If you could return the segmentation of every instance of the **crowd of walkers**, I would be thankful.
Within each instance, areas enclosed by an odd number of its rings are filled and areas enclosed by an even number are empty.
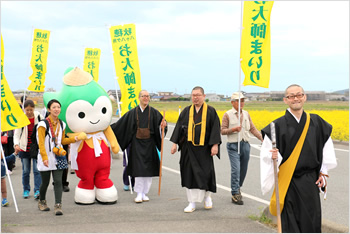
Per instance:
[[[241,189],[247,172],[250,155],[250,139],[252,134],[262,142],[260,153],[261,187],[263,194],[271,190],[274,183],[274,171],[273,160],[277,160],[280,193],[273,191],[269,209],[272,215],[278,215],[276,204],[280,204],[281,214],[281,231],[286,232],[321,232],[321,206],[319,193],[324,193],[325,199],[328,174],[329,170],[337,166],[333,143],[331,138],[332,126],[316,114],[305,112],[303,106],[307,99],[304,89],[300,85],[292,84],[286,88],[283,100],[288,107],[284,116],[275,120],[260,131],[256,129],[248,112],[243,109],[246,97],[240,92],[233,93],[231,97],[232,108],[224,114],[221,125],[216,109],[206,103],[204,89],[199,86],[194,87],[191,92],[192,104],[184,109],[180,114],[170,139],[173,144],[170,153],[180,152],[181,185],[186,189],[188,204],[184,209],[185,214],[194,212],[198,203],[204,202],[204,209],[212,209],[213,205],[212,195],[217,190],[215,177],[214,156],[220,157],[221,134],[227,136],[226,146],[231,166],[231,202],[236,205],[244,205]],[[48,117],[44,116],[34,110],[34,103],[30,99],[24,102],[23,109],[30,122],[29,126],[6,133],[8,146],[4,143],[6,159],[9,169],[13,169],[17,156],[22,160],[22,171],[23,197],[28,198],[31,190],[30,183],[30,172],[32,163],[34,178],[34,198],[38,200],[38,208],[42,211],[50,210],[46,201],[46,194],[52,173],[54,184],[55,205],[54,209],[55,215],[62,215],[62,191],[68,191],[66,177],[68,171],[67,150],[62,147],[78,141],[78,137],[68,137],[65,133],[66,124],[58,118],[61,111],[61,103],[53,98],[47,105]],[[152,184],[152,177],[161,176],[160,172],[161,164],[158,151],[162,149],[161,145],[167,130],[167,123],[159,111],[149,105],[150,95],[145,89],[139,92],[139,105],[130,110],[111,126],[121,149],[126,152],[124,160],[128,159],[124,176],[124,191],[134,186],[136,194],[135,203],[149,202],[151,198],[147,196]],[[1,177],[2,206],[8,205],[4,179],[5,175],[2,164]],[[36,140],[40,153],[32,153]],[[10,148],[13,140],[14,153]],[[37,131],[36,138],[31,137]],[[12,142],[8,139],[13,136]]]
[[[1,158],[6,160],[1,161],[1,181],[2,207],[10,206],[7,199],[6,176],[6,172],[5,161],[7,165],[7,174],[12,174],[12,170],[15,170],[17,158],[21,161],[22,167],[22,176],[23,198],[28,199],[31,195],[32,190],[34,199],[38,200],[38,206],[40,210],[49,210],[46,204],[46,193],[50,180],[50,175],[53,174],[53,183],[55,194],[55,215],[62,215],[61,202],[62,192],[70,192],[67,179],[68,171],[68,166],[62,169],[58,169],[55,164],[52,165],[48,163],[48,157],[53,157],[54,153],[52,152],[54,148],[47,145],[48,141],[47,131],[51,129],[46,129],[45,122],[49,121],[51,125],[58,134],[58,136],[64,136],[64,132],[62,132],[58,119],[60,112],[60,103],[56,100],[51,100],[46,107],[42,114],[35,110],[35,105],[33,101],[25,98],[22,96],[20,105],[31,123],[25,127],[1,133],[3,153],[1,153]],[[63,157],[65,162],[68,163],[68,144],[63,148],[66,153]],[[33,168],[34,188],[31,189],[30,177],[31,175],[31,168]],[[41,152],[39,161],[37,151],[32,149],[38,146]],[[58,139],[59,142],[52,142],[52,146],[61,145],[61,139]],[[37,131],[36,138],[33,138],[33,133]],[[58,126],[60,130],[56,131]]]

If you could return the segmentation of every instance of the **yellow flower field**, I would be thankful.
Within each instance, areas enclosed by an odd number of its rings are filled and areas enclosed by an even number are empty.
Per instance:
[[[337,110],[331,110],[327,111],[323,110],[311,110],[306,112],[317,114],[321,116],[325,120],[333,126],[332,139],[342,141],[349,141],[349,111]],[[285,111],[270,111],[250,110],[249,113],[251,117],[253,122],[258,130],[260,130],[266,126],[272,121],[283,115],[284,115]],[[166,120],[169,122],[176,123],[179,114],[178,111],[166,111]],[[223,116],[226,111],[218,110],[217,112],[221,122]]]

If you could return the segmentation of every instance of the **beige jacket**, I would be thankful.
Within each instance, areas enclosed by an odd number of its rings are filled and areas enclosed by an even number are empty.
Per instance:
[[[17,145],[19,145],[20,149],[24,151],[26,151],[28,142],[28,128],[26,125],[25,127],[17,129],[14,130],[14,147]],[[38,111],[34,111],[34,117],[35,117],[34,121],[34,125],[38,123],[39,122],[38,117],[39,116],[40,116],[40,120],[43,120],[44,118]]]

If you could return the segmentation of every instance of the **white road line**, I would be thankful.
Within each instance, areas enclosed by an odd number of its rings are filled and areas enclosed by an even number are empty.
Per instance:
[[[335,148],[335,150],[346,152],[349,152],[349,150],[347,150]]]
[[[250,144],[251,146],[252,147],[258,150],[262,149],[261,148],[261,145],[254,144]]]
[[[256,201],[264,204],[269,205],[270,203],[270,202],[260,198],[256,197],[255,196],[244,193],[242,193],[243,196]],[[181,173],[177,170],[175,170],[165,166],[162,166],[162,168],[171,172],[178,174],[179,174]],[[226,191],[231,192],[231,189],[225,186],[218,184],[216,184],[218,188],[222,189]]]
[[[178,171],[165,166],[162,166],[162,168],[177,174],[180,174],[180,172]]]

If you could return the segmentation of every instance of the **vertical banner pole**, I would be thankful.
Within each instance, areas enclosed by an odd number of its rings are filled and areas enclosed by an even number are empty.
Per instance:
[[[240,126],[241,122],[241,110],[240,112],[241,106],[241,100],[240,96],[241,90],[241,62],[242,60],[239,55],[239,82],[238,86],[239,90],[239,97],[238,114],[238,123]],[[243,11],[243,1],[241,1],[241,6],[240,29],[240,47],[241,49],[242,39],[242,31],[243,23],[242,25]],[[240,132],[238,132],[238,154],[240,154]]]
[[[27,68],[25,84],[23,100],[22,110],[24,111],[24,104],[26,97],[26,91],[28,87],[27,85],[27,81],[29,76],[28,73],[29,75],[29,67],[31,59],[32,44],[34,36],[33,33],[34,35],[34,27],[32,24],[31,37],[29,48],[29,52]]]

